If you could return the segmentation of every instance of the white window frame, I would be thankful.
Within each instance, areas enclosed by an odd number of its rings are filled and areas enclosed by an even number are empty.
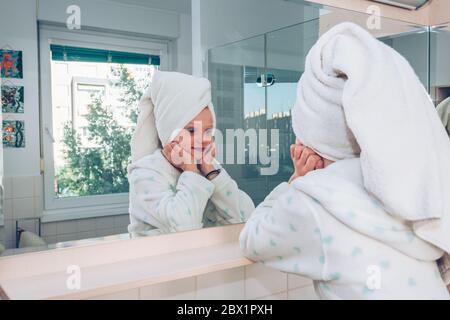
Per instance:
[[[50,44],[54,44],[120,51],[158,55],[161,61],[160,70],[170,70],[169,41],[100,32],[80,30],[72,31],[56,26],[41,24],[39,28],[40,80],[40,89],[41,97],[40,102],[41,124],[41,146],[42,150],[41,167],[44,177],[44,209],[42,221],[46,222],[103,216],[128,213],[128,193],[98,195],[62,198],[56,198],[54,191],[54,180],[55,174],[54,165],[52,115],[51,60]]]

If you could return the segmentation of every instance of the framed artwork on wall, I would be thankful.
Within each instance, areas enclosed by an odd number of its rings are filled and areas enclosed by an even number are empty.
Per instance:
[[[25,148],[25,135],[24,131],[25,129],[25,125],[23,120],[2,120],[3,146],[5,148]]]
[[[1,78],[15,78],[22,79],[23,77],[22,55],[22,51],[0,49],[0,56]]]
[[[5,85],[1,87],[1,91],[2,113],[24,113],[24,87],[22,86],[9,85]]]

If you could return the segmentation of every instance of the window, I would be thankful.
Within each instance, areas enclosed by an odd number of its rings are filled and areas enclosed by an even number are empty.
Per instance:
[[[110,35],[91,32],[70,32],[49,26],[41,26],[40,31],[42,141],[44,182],[44,221],[57,220],[127,212],[128,204],[128,183],[126,170],[130,157],[129,143],[137,118],[137,106],[141,95],[148,86],[150,78],[156,69],[165,67],[164,62],[167,55],[167,43],[150,41],[146,39]]]

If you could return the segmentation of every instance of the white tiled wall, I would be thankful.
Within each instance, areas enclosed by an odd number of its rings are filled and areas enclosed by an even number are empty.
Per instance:
[[[253,265],[200,275],[200,276],[177,280],[107,295],[95,297],[91,299],[138,299],[142,300],[155,299],[185,299],[189,300],[198,299],[204,299],[208,300],[219,299],[249,299],[266,300],[285,299],[298,300],[303,299],[307,300],[314,299],[318,299],[313,286],[312,280],[296,275],[283,273],[272,269],[267,268],[258,263]]]
[[[4,217],[5,225],[0,228],[0,242],[4,244],[6,248],[13,248],[15,245],[15,220],[21,218],[42,217],[43,207],[42,176],[27,176],[23,177],[3,177],[4,191]],[[126,233],[129,222],[128,214],[95,218],[73,220],[45,223],[42,224],[42,236],[47,243],[53,243],[63,241],[76,240],[122,233]],[[38,233],[38,222],[33,220],[20,221],[19,226],[23,229]]]

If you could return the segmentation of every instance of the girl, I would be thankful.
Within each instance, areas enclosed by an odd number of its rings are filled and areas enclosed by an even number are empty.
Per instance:
[[[298,84],[296,103],[292,111],[293,128],[298,141],[290,149],[295,171],[292,178],[276,187],[256,209],[247,222],[240,236],[241,247],[247,257],[279,270],[304,275],[313,279],[317,294],[323,299],[448,299],[449,295],[436,263],[450,248],[450,143],[427,93],[405,59],[358,26],[350,23],[344,23],[333,28],[321,37],[308,54],[304,72]]]
[[[174,72],[165,72],[157,71],[153,77],[150,90],[143,96],[139,106],[140,112],[136,129],[131,142],[132,161],[128,169],[130,188],[130,223],[128,230],[133,235],[147,235],[189,230],[216,225],[244,222],[254,209],[253,203],[249,196],[239,189],[236,183],[214,158],[215,150],[213,135],[215,124],[214,110],[211,101],[210,84],[208,80]]]

